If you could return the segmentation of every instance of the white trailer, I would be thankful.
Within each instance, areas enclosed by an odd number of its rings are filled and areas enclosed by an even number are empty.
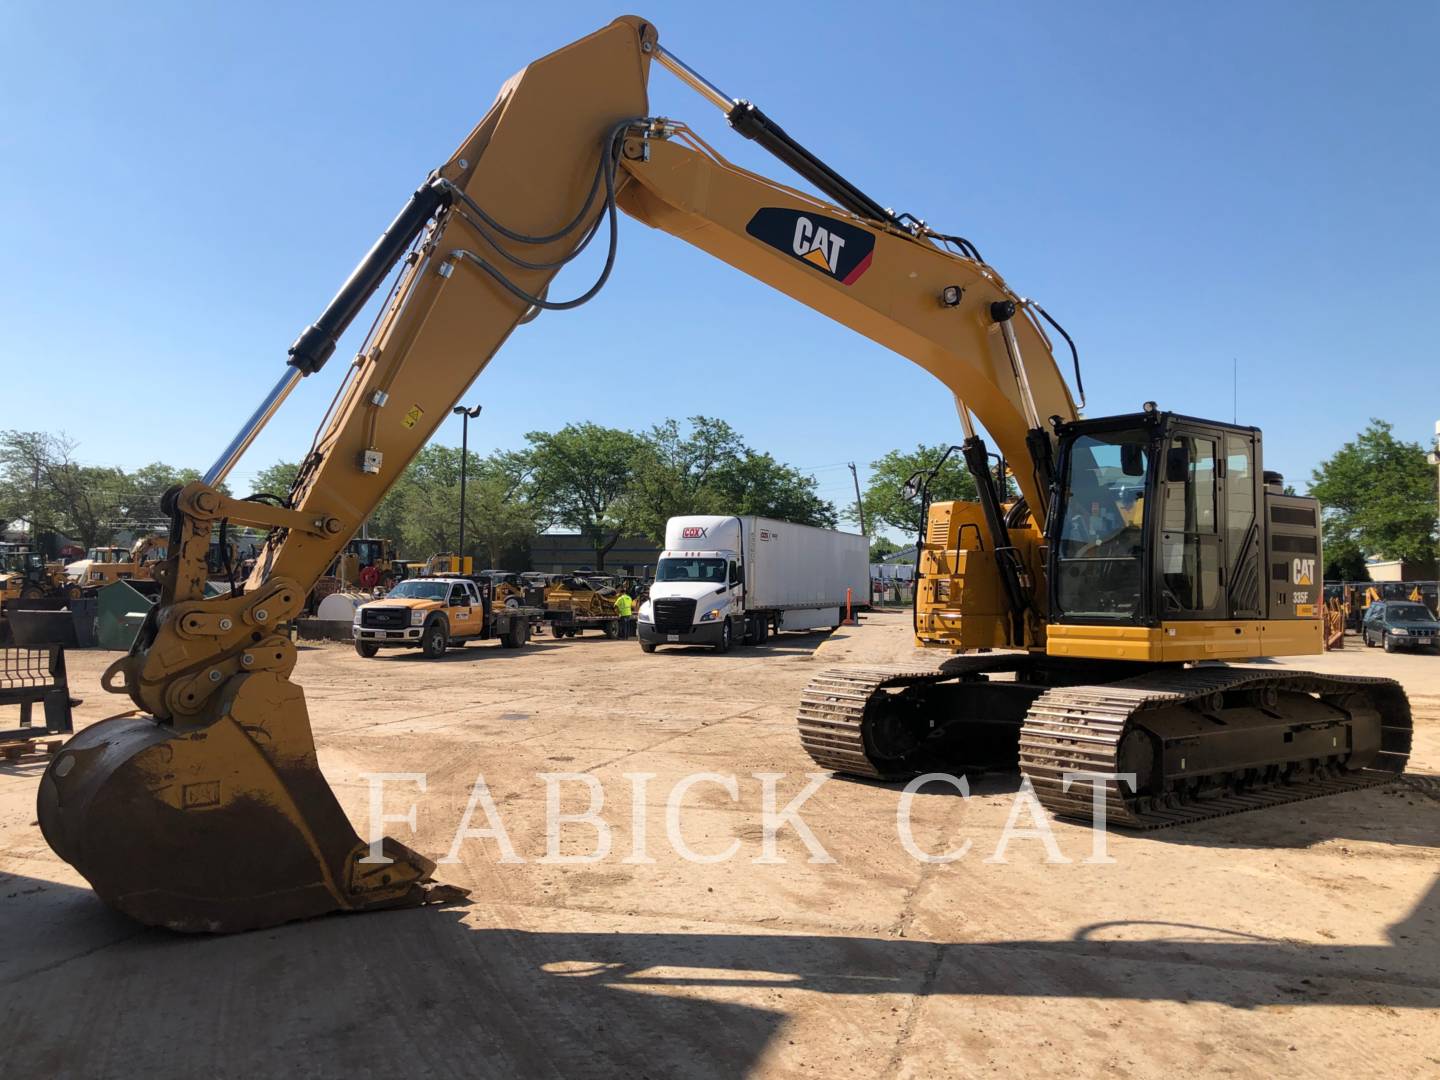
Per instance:
[[[838,626],[848,600],[853,606],[868,605],[870,597],[869,544],[865,536],[753,516],[692,515],[672,518],[667,522],[665,550],[660,553],[650,594],[638,613],[638,638],[645,653],[665,644],[703,644],[725,652],[735,643],[760,644],[773,632]]]

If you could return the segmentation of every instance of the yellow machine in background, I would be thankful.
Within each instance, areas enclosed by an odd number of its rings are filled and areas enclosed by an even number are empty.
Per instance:
[[[128,696],[135,711],[88,726],[57,753],[40,784],[38,817],[48,843],[111,904],[143,922],[185,930],[237,931],[320,914],[424,903],[439,897],[430,860],[389,838],[375,863],[321,775],[286,622],[517,325],[583,303],[605,284],[616,257],[619,212],[686,241],[930,371],[955,403],[978,500],[925,514],[916,638],[950,653],[983,647],[932,672],[830,669],[806,689],[799,735],[817,763],[860,775],[898,776],[1016,758],[1047,807],[1086,821],[1093,810],[1087,786],[1067,791],[1074,772],[1131,773],[1101,781],[1111,821],[1145,828],[1388,780],[1404,767],[1410,740],[1409,707],[1397,683],[1273,669],[1196,666],[1194,662],[1319,651],[1317,505],[1276,495],[1263,475],[1258,431],[1160,411],[1084,421],[1051,348],[1050,331],[1070,340],[1042,307],[1013,290],[970,242],[885,208],[798,143],[755,105],[728,97],[662,47],[653,23],[628,15],[521,70],[451,157],[427,176],[329,305],[291,346],[288,369],[202,480],[166,496],[175,523],[159,599],[128,654],[104,673],[105,688]],[[322,369],[348,326],[394,270],[396,277],[283,504],[231,498],[216,489],[300,379]],[[656,61],[724,112],[732,128],[797,171],[824,199],[732,165],[681,121],[650,115],[646,84]],[[203,558],[222,522],[269,530],[242,592],[205,599]],[[599,279],[575,299],[550,295],[552,277],[603,231],[607,250]],[[1012,469],[1021,499],[1008,498],[977,423]],[[911,134],[882,131],[873,137],[902,150],[915,146]],[[1144,506],[1123,514],[1114,505],[1134,489]]]
[[[573,637],[587,629],[599,629],[612,638],[618,635],[617,589],[607,575],[576,573],[558,576],[543,591],[545,615],[554,637]]]
[[[0,557],[0,602],[54,598],[79,597],[80,588],[67,578],[63,564],[46,560],[42,553],[22,549],[11,551]]]
[[[89,549],[85,558],[66,565],[65,572],[68,579],[83,590],[93,591],[119,580],[150,580],[154,566],[166,558],[167,538],[162,535],[151,535],[137,540],[128,550],[116,547],[99,547]]]
[[[452,553],[440,553],[431,556],[425,563],[424,572],[427,576],[442,575],[461,575],[468,576],[473,574],[473,558]]]

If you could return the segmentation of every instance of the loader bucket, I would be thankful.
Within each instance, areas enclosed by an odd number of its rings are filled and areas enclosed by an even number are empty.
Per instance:
[[[83,875],[106,903],[145,924],[189,932],[229,932],[255,929],[332,912],[415,905],[464,896],[463,892],[429,882],[435,865],[392,839],[384,839],[382,862],[366,862],[370,846],[359,839],[319,769],[301,689],[276,674],[257,673],[238,676],[220,693],[207,722],[183,728],[135,714],[110,718],[80,731],[55,754],[40,783],[37,814],[45,838],[57,854]]]

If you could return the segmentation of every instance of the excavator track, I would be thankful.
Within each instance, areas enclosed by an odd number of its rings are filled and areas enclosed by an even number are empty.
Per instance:
[[[819,766],[842,774],[873,779],[892,779],[912,776],[916,770],[897,759],[888,761],[875,754],[873,729],[878,705],[890,697],[887,691],[920,688],[969,676],[1016,670],[1024,660],[1014,654],[995,653],[956,657],[946,661],[939,669],[888,667],[841,667],[826,669],[813,678],[802,693],[797,719],[802,746]]]
[[[1094,824],[1094,783],[1104,783],[1105,823],[1130,829],[1150,830],[1340,793],[1396,781],[1408,760],[1412,734],[1411,710],[1402,689],[1390,679],[1297,673],[1280,674],[1251,668],[1215,667],[1151,673],[1108,684],[1056,688],[1046,692],[1032,704],[1020,734],[1020,763],[1043,807],[1059,816]],[[1201,799],[1171,793],[1153,798],[1120,790],[1118,780],[1076,780],[1066,792],[1063,777],[1077,773],[1122,774],[1122,746],[1136,716],[1147,710],[1182,705],[1225,693],[1269,690],[1339,697],[1365,693],[1380,712],[1381,741],[1373,761],[1361,769],[1323,763],[1300,774],[1273,769],[1268,775],[1227,776]]]
[[[1177,786],[1158,796],[1119,789],[1116,779],[1104,779],[1105,824],[1123,828],[1149,830],[1395,782],[1407,765],[1413,727],[1409,704],[1400,686],[1388,679],[1217,666],[1154,671],[1114,682],[1036,689],[1018,731],[1019,766],[1045,808],[1060,817],[1094,823],[1094,775],[1124,774],[1126,737],[1144,734],[1134,721],[1150,710],[1225,702],[1225,695],[1299,694],[1325,701],[1348,701],[1360,693],[1379,716],[1379,747],[1362,767],[1349,767],[1338,753],[1322,759],[1299,754],[1294,761],[1203,777],[1193,792]],[[957,769],[973,728],[967,720],[952,721],[949,745],[931,739],[943,719],[915,722],[937,703],[925,701],[925,693],[944,684],[983,681],[991,674],[1016,671],[1022,680],[1030,659],[1014,652],[956,656],[937,669],[890,667],[837,667],[821,671],[804,690],[796,719],[803,747],[818,766],[851,776],[882,780],[906,779],[924,771]],[[1296,716],[1298,730],[1312,725]]]

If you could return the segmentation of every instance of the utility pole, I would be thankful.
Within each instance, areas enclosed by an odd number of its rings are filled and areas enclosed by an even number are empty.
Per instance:
[[[852,474],[852,478],[854,482],[856,499],[857,515],[862,535],[868,535],[865,522],[856,466],[853,462],[849,462],[848,466]]]
[[[466,475],[468,456],[468,420],[479,416],[483,406],[478,404],[472,410],[462,406],[457,406],[452,409],[452,413],[462,415],[462,455],[460,469],[460,510],[458,555],[463,559],[465,552]]]

